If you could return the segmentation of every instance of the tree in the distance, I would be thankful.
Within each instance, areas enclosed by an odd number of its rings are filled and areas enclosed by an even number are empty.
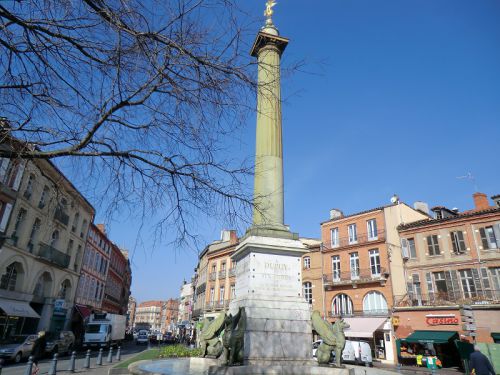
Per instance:
[[[250,169],[225,151],[232,146],[228,140],[253,106],[255,83],[254,69],[248,56],[248,45],[243,43],[238,13],[231,0],[22,0],[0,2],[0,116],[4,117],[0,135],[2,144],[14,138],[27,146],[0,150],[0,157],[28,159],[49,159],[78,167],[86,180],[86,188],[93,186],[96,200],[100,195],[108,213],[126,207],[138,217],[153,216],[161,217],[159,229],[175,230],[176,240],[189,240],[194,233],[190,224],[201,215],[220,215],[234,219],[246,214],[252,202],[244,183]]]

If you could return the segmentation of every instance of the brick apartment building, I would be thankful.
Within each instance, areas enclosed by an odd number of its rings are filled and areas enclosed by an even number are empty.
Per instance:
[[[129,261],[120,249],[114,244],[112,244],[108,271],[102,304],[102,310],[108,312],[116,314],[125,315],[128,309],[128,299],[130,294],[131,272]]]
[[[341,317],[348,321],[350,328],[346,333],[347,337],[369,341],[378,359],[390,362],[395,362],[395,347],[390,318],[394,295],[405,292],[403,264],[397,227],[401,224],[428,218],[425,214],[397,201],[393,204],[345,216],[340,210],[331,210],[330,220],[321,223],[321,246],[310,246],[311,251],[302,257],[303,266],[302,277],[304,296],[314,310],[320,311],[325,318],[332,322]]]
[[[500,196],[493,196],[494,205],[490,204],[486,195],[481,193],[473,194],[474,206],[472,210],[461,212],[441,206],[432,208],[434,219],[419,221],[399,226],[399,231],[402,241],[405,265],[407,292],[395,295],[394,317],[395,332],[398,338],[404,338],[416,331],[423,330],[456,333],[463,338],[475,337],[478,342],[492,342],[496,339],[500,341]],[[464,305],[471,306],[475,322],[472,326],[463,321],[460,310]]]
[[[178,320],[179,310],[179,301],[176,299],[169,299],[162,305],[161,310],[161,324],[160,331],[164,334],[168,332],[175,332],[175,328]]]

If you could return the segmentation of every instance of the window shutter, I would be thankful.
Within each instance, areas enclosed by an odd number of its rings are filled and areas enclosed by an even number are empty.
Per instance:
[[[479,231],[480,231],[480,235],[482,243],[483,249],[487,249],[489,248],[488,241],[486,235],[485,229],[484,228],[480,228]]]
[[[13,185],[12,188],[14,191],[18,191],[21,181],[25,167],[25,163],[20,163],[20,165],[18,167],[18,171]]]
[[[448,292],[448,295],[451,302],[455,301],[460,298],[461,294],[460,287],[458,279],[456,270],[447,270],[449,271],[445,271],[445,280]]]
[[[486,267],[482,267],[481,266],[480,271],[483,287],[483,289],[485,296],[486,297],[491,299],[492,297],[491,284],[488,275],[488,270]]]
[[[497,247],[498,248],[500,248],[500,224],[495,224],[497,225],[493,225],[493,228],[495,236]]]
[[[413,284],[411,282],[407,282],[407,292],[409,293],[407,293],[410,300],[413,300],[414,295],[413,290]]]
[[[458,237],[458,248],[460,252],[464,252],[466,249],[466,247],[463,233],[462,231],[458,231],[457,233]]]
[[[404,259],[408,259],[409,258],[409,254],[408,243],[407,239],[403,238],[401,239],[402,255]]]
[[[478,296],[482,296],[482,289],[481,280],[478,269],[474,268],[471,269],[471,270],[473,277],[474,283],[476,290]]]
[[[10,218],[10,214],[12,210],[12,204],[8,203],[5,206],[5,211],[4,209],[3,215],[0,222],[0,232],[5,232],[9,218]]]
[[[425,276],[426,278],[427,290],[429,297],[429,298],[432,302],[434,299],[434,290],[432,278],[432,274],[429,272],[427,272]]]
[[[459,249],[457,241],[456,234],[458,232],[450,232],[450,236],[452,241],[452,244],[453,252],[458,253],[459,251]]]
[[[8,158],[0,158],[0,181],[3,181],[5,177],[6,172],[10,161]]]
[[[428,249],[429,255],[433,255],[434,253],[432,245],[432,237],[430,234],[427,238]]]

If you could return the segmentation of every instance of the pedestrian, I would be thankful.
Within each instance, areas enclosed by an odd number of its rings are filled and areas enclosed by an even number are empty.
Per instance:
[[[32,350],[32,354],[34,358],[38,360],[39,359],[43,358],[44,354],[45,354],[46,342],[46,336],[45,331],[40,331],[37,338],[34,343]]]
[[[39,375],[40,370],[38,366],[38,360],[35,359],[33,362],[32,370],[31,375]]]
[[[474,347],[474,352],[470,356],[469,360],[469,364],[471,372],[471,374],[476,375],[495,375],[495,372],[488,358],[482,353],[476,344]]]

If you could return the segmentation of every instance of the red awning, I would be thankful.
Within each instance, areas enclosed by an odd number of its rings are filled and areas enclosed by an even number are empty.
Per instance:
[[[82,317],[84,321],[86,319],[91,315],[91,310],[87,307],[83,305],[75,304],[75,308]]]

